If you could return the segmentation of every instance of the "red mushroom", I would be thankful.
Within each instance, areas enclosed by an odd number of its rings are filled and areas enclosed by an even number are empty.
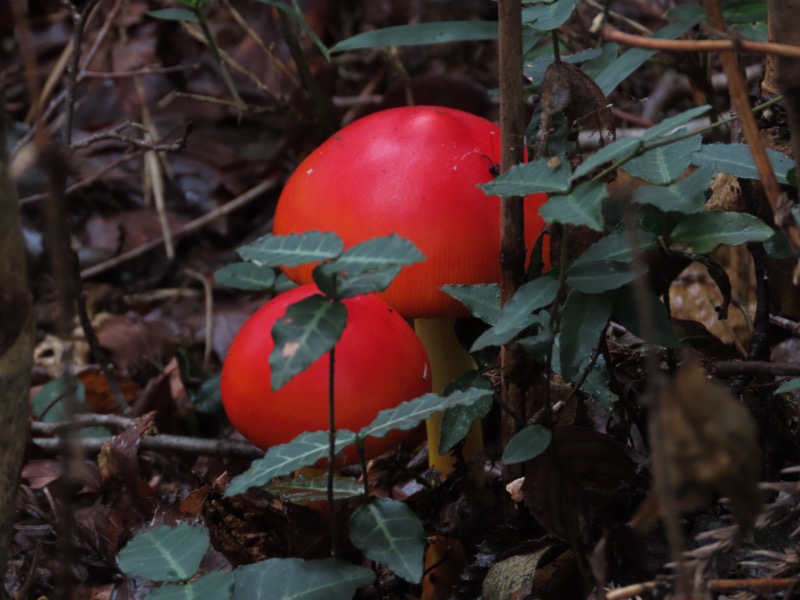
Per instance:
[[[298,167],[285,186],[277,207],[273,231],[278,235],[316,230],[336,232],[348,247],[371,238],[395,233],[412,241],[427,259],[404,269],[381,296],[405,317],[418,319],[415,325],[433,365],[433,390],[439,392],[453,378],[473,366],[455,338],[452,319],[468,314],[464,306],[439,289],[443,285],[500,282],[500,198],[487,196],[477,186],[493,179],[500,154],[499,127],[487,120],[461,111],[440,107],[418,106],[391,109],[375,113],[348,125],[317,148]],[[531,248],[545,224],[537,212],[547,196],[535,193],[525,199],[525,243]],[[428,423],[430,465],[449,473],[453,459],[438,457],[438,424]],[[292,280],[302,283],[311,281],[312,265],[283,269]]]
[[[271,386],[271,372],[268,358],[274,346],[272,328],[275,321],[284,316],[288,306],[319,292],[314,285],[305,285],[279,295],[262,306],[242,327],[231,344],[223,366],[221,381],[222,400],[227,416],[235,429],[261,449],[288,442],[305,431],[328,430],[328,386],[329,364],[327,353],[275,392]],[[411,327],[385,302],[374,296],[358,296],[344,300],[348,313],[346,327],[336,347],[334,386],[336,429],[348,429],[356,432],[373,421],[378,412],[431,391],[430,367],[423,347]],[[398,444],[410,433],[395,431],[383,438],[367,438],[366,455],[371,458]],[[357,461],[355,447],[345,450],[347,462]]]

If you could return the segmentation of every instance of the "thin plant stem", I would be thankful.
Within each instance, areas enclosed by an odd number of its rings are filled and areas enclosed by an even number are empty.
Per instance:
[[[336,510],[334,498],[334,486],[336,443],[335,406],[334,384],[335,378],[335,344],[329,353],[329,373],[328,384],[329,406],[329,434],[328,438],[329,444],[327,476],[327,496],[328,512],[331,540],[331,554],[336,557],[339,553],[336,520]]]

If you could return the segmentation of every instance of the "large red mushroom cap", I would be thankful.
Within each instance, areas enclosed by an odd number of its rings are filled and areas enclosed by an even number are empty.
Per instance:
[[[487,196],[476,186],[493,180],[500,153],[499,128],[486,119],[454,109],[424,106],[391,109],[373,113],[343,128],[308,156],[289,179],[277,204],[273,232],[278,235],[316,230],[336,232],[348,247],[371,238],[395,233],[414,242],[427,259],[403,270],[381,297],[407,318],[466,315],[466,308],[439,289],[443,284],[500,282],[500,198]],[[532,194],[525,199],[525,244],[530,248],[545,224],[537,212],[546,199],[544,194]],[[301,283],[310,283],[313,265],[283,269],[290,278]]]
[[[329,354],[325,354],[278,390],[273,392],[270,384],[271,374],[268,358],[274,346],[272,328],[275,321],[284,316],[288,306],[319,292],[314,285],[306,285],[286,292],[269,301],[250,317],[234,338],[224,362],[221,380],[222,401],[227,415],[234,428],[257,446],[265,450],[272,446],[289,442],[301,433],[328,429],[328,390]],[[424,348],[408,323],[380,298],[369,295],[343,300],[348,312],[346,327],[336,347],[334,387],[337,429],[347,429],[356,432],[373,421],[377,413],[431,391],[430,367]],[[366,457],[371,458],[395,446],[407,436],[408,432],[394,431],[384,438],[367,438]],[[349,463],[357,460],[355,449],[351,447],[344,452]]]

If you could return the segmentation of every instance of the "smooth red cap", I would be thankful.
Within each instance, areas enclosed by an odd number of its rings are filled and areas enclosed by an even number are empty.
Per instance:
[[[440,107],[418,106],[391,109],[374,113],[348,125],[311,153],[289,178],[277,205],[273,231],[278,235],[316,230],[336,232],[348,247],[371,238],[395,233],[414,242],[426,257],[426,261],[404,268],[388,289],[379,295],[406,317],[464,316],[467,308],[440,290],[440,285],[500,282],[500,198],[487,196],[476,185],[491,181],[500,158],[500,129],[490,121],[462,111]],[[544,225],[537,211],[547,198],[545,194],[532,194],[525,199],[525,244],[530,250]],[[283,269],[290,278],[301,283],[311,282],[312,265]]]
[[[243,325],[231,345],[223,366],[221,381],[222,402],[231,424],[245,437],[262,449],[289,442],[302,432],[328,431],[328,390],[329,356],[328,352],[276,392],[270,386],[271,371],[268,360],[274,345],[271,326],[284,315],[288,306],[319,292],[314,285],[306,285],[281,294],[265,304]],[[346,327],[336,347],[335,384],[336,427],[356,432],[373,421],[379,411],[393,407],[431,391],[430,367],[424,348],[408,323],[385,302],[374,296],[360,296],[343,301],[349,313]],[[384,438],[367,438],[367,457],[371,458],[395,446],[408,436],[409,432],[394,431]],[[353,447],[345,451],[348,463],[358,460]]]

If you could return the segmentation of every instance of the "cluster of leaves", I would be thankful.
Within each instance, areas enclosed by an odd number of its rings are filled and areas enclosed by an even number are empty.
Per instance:
[[[614,140],[573,169],[567,159],[575,150],[567,134],[546,139],[547,156],[513,168],[482,188],[488,195],[519,196],[546,191],[550,197],[539,213],[551,227],[586,228],[603,235],[576,259],[525,283],[503,307],[497,285],[450,285],[443,288],[488,326],[469,349],[476,352],[516,340],[532,360],[545,364],[609,409],[615,400],[597,346],[612,318],[632,332],[641,334],[642,301],[647,302],[657,338],[646,341],[671,349],[681,346],[664,305],[652,290],[646,299],[634,290],[634,282],[647,268],[640,258],[646,251],[704,265],[727,299],[731,288],[724,271],[705,255],[718,246],[762,242],[769,253],[780,257],[787,252],[783,236],[752,215],[721,211],[702,211],[714,175],[720,172],[751,180],[758,175],[745,145],[705,143],[700,132],[686,130],[687,125],[710,111],[710,106],[699,106],[668,118],[638,137]],[[280,290],[286,285],[275,268],[318,262],[312,275],[321,292],[289,308],[287,317],[274,325],[275,349],[269,358],[275,390],[334,347],[346,324],[345,298],[386,288],[402,267],[424,259],[415,246],[396,236],[374,239],[344,251],[338,236],[316,232],[294,236],[267,236],[239,250],[246,262],[227,267],[216,275],[220,281],[239,288]],[[346,599],[375,576],[371,571],[333,558],[320,561],[273,559],[236,569],[234,575],[211,574],[188,585],[163,587],[154,592],[199,597],[202,591],[188,592],[191,586],[214,586],[214,597],[315,597],[317,591]],[[418,517],[400,501],[366,499],[350,520],[350,539],[368,558],[382,563],[410,582],[421,581],[425,534]],[[202,530],[183,527],[138,536],[119,556],[124,571],[164,581],[186,581],[196,572],[204,543]],[[397,27],[360,34],[333,47],[330,52],[394,45],[495,38],[498,24],[471,20]],[[382,413],[360,432],[337,431],[336,450],[397,428],[407,430],[437,411],[485,402],[491,391],[473,387],[444,396],[429,394]],[[238,494],[328,457],[328,433],[310,431],[286,445],[274,447],[230,484],[226,494]],[[593,80],[592,96],[603,98],[655,53],[641,48],[621,52],[616,43],[561,58]],[[576,8],[577,0],[532,3],[523,10],[526,50],[532,49],[540,37],[564,24]],[[552,432],[535,424],[521,431],[503,451],[506,464],[528,460],[540,454],[552,440]],[[654,34],[655,38],[675,39],[705,19],[702,7],[684,5],[671,14],[675,21]],[[634,190],[623,207],[609,201],[608,176],[621,170],[648,183]],[[525,73],[542,96],[556,57],[531,51]],[[771,151],[770,156],[779,181],[787,183],[791,166],[789,157]],[[176,548],[194,548],[192,559],[176,561]],[[752,16],[727,13],[728,20],[749,23]],[[177,534],[198,537],[195,542],[171,542]],[[744,35],[761,36],[759,27],[741,28]],[[154,567],[158,561],[172,570],[159,574]],[[547,115],[541,108],[534,116],[534,126]],[[299,352],[282,352],[288,343]]]

